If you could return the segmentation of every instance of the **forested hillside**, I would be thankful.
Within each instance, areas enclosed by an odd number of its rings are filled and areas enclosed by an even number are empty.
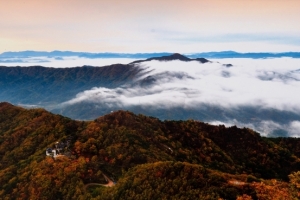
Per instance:
[[[10,102],[24,104],[32,104],[46,107],[53,104],[58,104],[69,99],[74,97],[77,93],[96,87],[114,88],[126,83],[129,84],[135,76],[139,73],[139,69],[135,68],[131,65],[114,64],[109,66],[101,67],[92,67],[88,66],[69,68],[48,68],[39,66],[25,67],[8,67],[0,66],[0,84],[1,88],[0,95],[1,101],[5,100]]]
[[[294,138],[263,138],[257,133],[249,129],[241,129],[234,127],[214,126],[194,120],[182,121],[161,121],[156,118],[139,115],[126,111],[117,111],[90,121],[77,121],[58,115],[52,114],[43,109],[26,109],[14,106],[8,103],[0,103],[0,199],[7,199],[179,199],[299,199],[300,170],[299,147],[300,139]],[[71,143],[63,150],[69,152],[56,157],[46,156],[46,148],[55,148],[56,141],[61,141]]]

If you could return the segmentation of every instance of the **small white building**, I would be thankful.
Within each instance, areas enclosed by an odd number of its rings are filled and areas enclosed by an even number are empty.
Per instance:
[[[57,155],[56,149],[47,148],[46,151],[46,156],[49,156],[56,157]]]

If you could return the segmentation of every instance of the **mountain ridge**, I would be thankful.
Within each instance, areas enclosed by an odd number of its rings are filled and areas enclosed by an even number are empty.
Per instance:
[[[115,53],[111,52],[98,53],[84,52],[62,51],[57,50],[53,51],[27,51],[11,52],[4,52],[0,54],[0,59],[12,58],[41,57],[65,57],[76,56],[84,58],[131,58],[135,59],[156,57],[173,55],[169,52],[145,53]],[[218,52],[212,52],[190,53],[183,53],[183,55],[193,58],[201,57],[210,58],[254,58],[258,59],[263,58],[276,58],[283,57],[300,58],[300,52],[273,52],[275,53],[267,52],[247,52],[243,53],[234,51],[220,51]],[[1,59],[0,62],[1,64]]]
[[[66,101],[70,96],[74,96],[79,92],[90,89],[97,86],[107,87],[107,88],[120,86],[131,81],[133,77],[140,73],[140,69],[134,67],[130,65],[115,64],[103,67],[85,67],[63,68],[49,68],[40,66],[24,67],[0,67],[1,74],[0,75],[0,85],[2,85],[2,90],[0,93],[1,98],[18,104],[22,98],[22,104],[36,104],[35,100],[49,102],[54,101],[54,103],[59,103],[62,101],[55,101],[55,99],[67,98]]]
[[[223,126],[215,126],[194,120],[180,121],[161,121],[156,118],[139,115],[126,111],[116,111],[89,121],[72,120],[60,115],[55,115],[43,109],[25,109],[5,102],[0,104],[0,198],[41,199],[45,198],[66,199],[80,198],[85,199],[95,198],[100,199],[130,199],[156,197],[169,199],[173,197],[188,199],[194,199],[195,195],[204,199],[214,199],[218,198],[235,199],[239,196],[246,195],[250,196],[254,199],[260,199],[265,195],[274,199],[278,194],[281,198],[290,199],[297,196],[297,190],[288,177],[289,173],[292,180],[300,166],[300,160],[295,153],[296,147],[300,145],[300,139],[292,139],[286,138],[284,143],[267,138],[263,138],[257,133],[249,129],[240,129],[236,127],[227,128]],[[45,150],[50,147],[54,148],[56,141],[64,141],[71,137],[68,151],[72,152],[71,156],[61,156],[58,160],[45,155]],[[86,188],[89,183],[105,184],[105,175],[117,183],[111,188],[92,187]],[[286,193],[271,192],[279,189]],[[163,186],[165,192],[159,192]]]
[[[178,53],[175,53],[167,56],[155,57],[149,58],[145,60],[138,60],[131,63],[129,64],[133,64],[145,62],[154,60],[161,61],[172,61],[176,60],[188,62],[193,61],[197,61],[201,63],[205,63],[210,62],[210,61],[204,58],[201,58],[191,59],[185,56]]]

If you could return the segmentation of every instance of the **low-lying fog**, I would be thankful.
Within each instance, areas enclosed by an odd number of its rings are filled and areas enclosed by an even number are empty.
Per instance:
[[[207,104],[227,109],[235,109],[239,107],[247,106],[265,109],[275,109],[281,111],[286,111],[296,113],[300,113],[300,59],[288,58],[252,59],[245,59],[233,58],[231,59],[209,59],[213,62],[202,64],[196,61],[189,62],[177,61],[149,61],[136,64],[134,66],[143,68],[147,73],[142,74],[136,81],[137,84],[129,85],[125,85],[121,87],[112,89],[100,87],[96,87],[78,94],[75,98],[63,103],[63,105],[75,104],[81,102],[100,102],[105,105],[113,107],[117,105],[122,107],[139,106],[154,106],[160,108],[169,108],[176,107],[193,108],[197,109],[203,104]],[[21,65],[20,66],[40,65],[48,67],[70,67],[88,65],[97,66],[101,66],[119,63],[127,64],[133,61],[133,59],[92,59],[73,57],[65,58],[38,58],[41,60],[27,58],[21,62],[13,62],[1,63],[2,65],[11,66]],[[224,122],[214,121],[210,122],[216,124],[223,123],[229,125],[245,126],[260,131],[263,135],[268,135],[272,130],[280,128],[288,130],[290,136],[300,137],[300,119],[292,121],[283,125],[271,120],[265,120],[254,125],[250,123],[242,123],[235,119],[230,119]],[[147,86],[142,86],[139,82],[152,79]]]

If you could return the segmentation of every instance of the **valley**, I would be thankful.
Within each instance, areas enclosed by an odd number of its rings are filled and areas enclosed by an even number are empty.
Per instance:
[[[190,58],[177,53],[133,61],[127,64],[114,64],[106,66],[91,66],[56,68],[38,66],[20,67],[0,67],[0,101],[7,102],[29,108],[43,108],[51,112],[79,120],[92,120],[113,111],[122,110],[127,110],[132,112],[156,117],[162,120],[183,120],[194,119],[218,125],[222,124],[229,126],[247,127],[253,129],[264,136],[273,137],[299,137],[300,118],[297,97],[293,94],[297,93],[297,86],[300,82],[298,59],[276,58],[272,59],[250,60],[228,59],[217,61],[213,61],[203,58]],[[280,66],[286,66],[283,71]],[[271,88],[277,87],[276,92]]]

